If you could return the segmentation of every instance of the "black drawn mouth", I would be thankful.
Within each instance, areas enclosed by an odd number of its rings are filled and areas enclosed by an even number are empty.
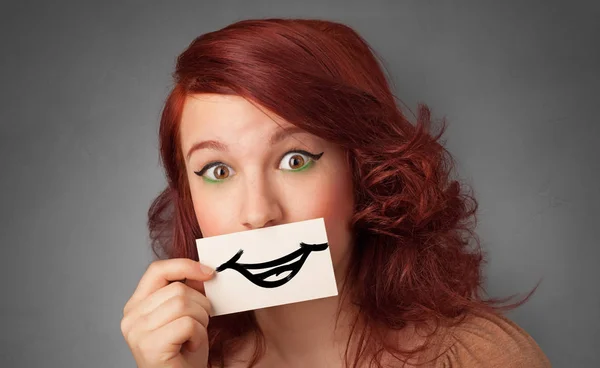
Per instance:
[[[244,251],[241,249],[229,260],[216,268],[216,272],[221,272],[227,269],[232,269],[237,271],[253,283],[258,286],[265,288],[273,288],[281,286],[290,281],[300,270],[311,252],[316,251],[322,251],[328,249],[328,243],[312,244],[308,244],[301,242],[300,249],[282,257],[267,262],[250,264],[237,263]],[[279,275],[286,272],[290,272],[287,276],[276,280],[267,280],[267,278]],[[254,274],[249,271],[250,269],[257,270],[271,267],[275,267],[266,271]]]

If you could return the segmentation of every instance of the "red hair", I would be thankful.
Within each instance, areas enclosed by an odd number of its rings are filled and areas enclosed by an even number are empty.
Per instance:
[[[165,104],[160,124],[160,152],[169,185],[154,201],[149,211],[149,226],[153,249],[158,258],[185,257],[198,260],[194,239],[202,237],[193,209],[183,163],[179,137],[179,120],[186,95],[198,93],[235,94],[274,112],[291,123],[315,135],[345,147],[354,176],[355,208],[353,223],[355,243],[346,283],[341,293],[359,307],[360,312],[351,335],[357,338],[358,345],[351,355],[349,338],[345,362],[352,360],[355,367],[365,359],[380,367],[383,353],[412,355],[385,340],[385,331],[401,329],[411,322],[424,330],[432,320],[435,326],[460,322],[456,319],[469,311],[495,311],[512,309],[524,303],[535,290],[519,303],[498,306],[509,299],[483,299],[482,292],[484,254],[474,231],[477,202],[465,185],[452,178],[453,159],[439,141],[445,129],[445,120],[438,134],[433,134],[430,111],[426,105],[419,104],[415,125],[411,124],[397,105],[381,67],[367,42],[348,26],[328,21],[292,19],[243,20],[196,38],[178,58],[174,75],[175,85]],[[254,333],[257,345],[252,364],[258,360],[264,351],[263,339],[251,311],[212,318],[209,327],[211,365],[225,365],[225,358],[241,347],[242,337]],[[429,342],[411,353],[424,350]]]

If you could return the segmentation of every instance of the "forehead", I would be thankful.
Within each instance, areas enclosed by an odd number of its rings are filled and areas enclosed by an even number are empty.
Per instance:
[[[203,136],[210,135],[234,134],[267,133],[277,128],[291,126],[291,124],[264,108],[258,106],[239,96],[231,95],[201,94],[186,96],[181,117],[181,130],[183,140],[186,136],[199,134]]]

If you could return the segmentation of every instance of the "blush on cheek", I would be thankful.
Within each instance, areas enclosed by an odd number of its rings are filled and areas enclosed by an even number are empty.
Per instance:
[[[336,221],[326,221],[327,232],[333,264],[334,264],[334,268],[338,268],[339,264],[349,255],[350,251],[351,235],[344,223]]]
[[[197,221],[203,236],[208,237],[225,234],[241,230],[238,224],[240,220],[234,217],[237,212],[235,208],[237,197],[231,194],[225,195],[204,189],[204,191],[198,190],[192,193],[193,206]],[[209,189],[215,189],[210,186]]]
[[[346,196],[342,195],[342,191],[331,195],[327,200],[321,201],[322,205],[319,212],[324,219],[329,241],[333,264],[336,272],[341,271],[341,267],[350,255],[351,239],[351,233],[350,224],[353,214],[353,201]]]
[[[204,237],[209,237],[221,234],[223,229],[221,223],[219,213],[215,213],[215,211],[208,210],[204,207],[200,208],[200,206],[195,207],[195,212],[197,221],[203,236]]]

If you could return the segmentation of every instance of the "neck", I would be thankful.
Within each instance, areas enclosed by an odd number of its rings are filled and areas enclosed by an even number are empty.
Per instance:
[[[268,361],[278,362],[275,366],[293,367],[298,366],[306,367],[333,366],[342,366],[341,362],[344,358],[345,351],[350,333],[357,311],[351,304],[346,302],[342,296],[338,296],[290,304],[257,310],[254,313],[258,324],[264,335],[266,344]],[[341,283],[338,282],[338,290],[342,290]]]

